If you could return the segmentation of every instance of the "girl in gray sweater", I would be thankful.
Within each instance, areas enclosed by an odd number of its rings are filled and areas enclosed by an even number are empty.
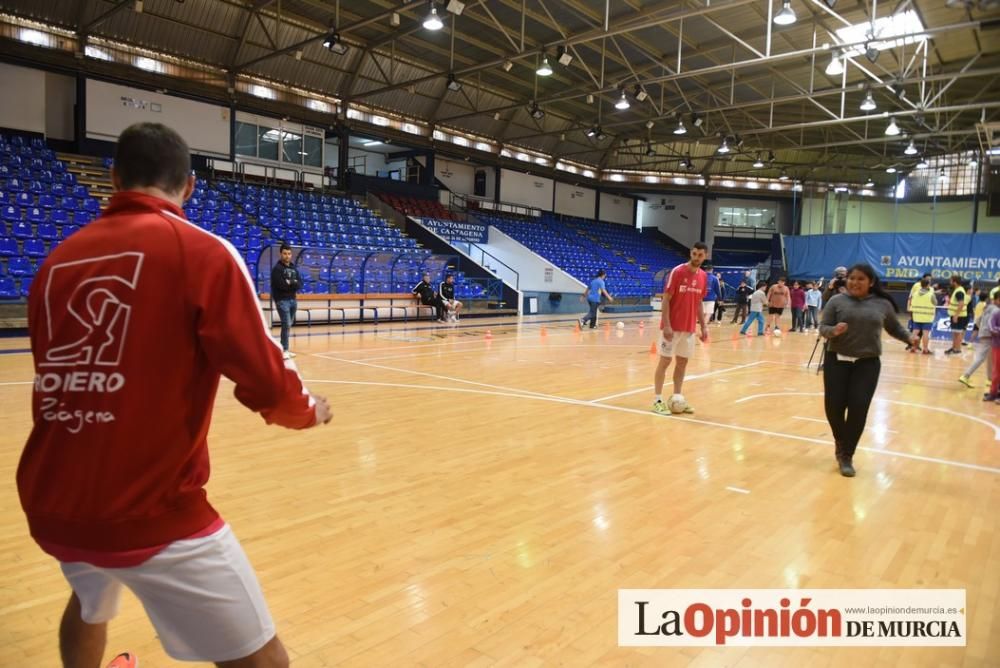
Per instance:
[[[897,317],[898,307],[883,288],[873,268],[867,264],[858,264],[850,268],[847,277],[846,292],[832,297],[824,307],[819,333],[830,341],[824,362],[824,401],[826,416],[832,430],[836,445],[836,457],[841,474],[847,478],[855,475],[852,459],[865,426],[867,415],[880,375],[881,333],[883,329],[895,338],[915,346],[919,337],[912,336],[900,323]]]

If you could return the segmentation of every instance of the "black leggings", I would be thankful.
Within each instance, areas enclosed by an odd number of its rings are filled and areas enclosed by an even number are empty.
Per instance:
[[[825,398],[824,402],[825,412],[836,442],[841,445],[846,456],[853,456],[864,430],[869,408],[877,386],[881,364],[878,357],[860,359],[855,362],[839,362],[835,353],[827,352],[823,369]]]

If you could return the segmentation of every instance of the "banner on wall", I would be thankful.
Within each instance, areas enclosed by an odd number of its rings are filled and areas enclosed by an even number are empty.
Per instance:
[[[817,276],[829,276],[836,266],[865,262],[873,266],[880,276],[889,280],[917,280],[925,273],[930,273],[936,278],[947,278],[956,274],[965,280],[994,281],[1000,279],[1000,234],[972,234],[870,233],[797,236],[783,236],[783,240],[789,275],[798,277]]]
[[[449,241],[457,241],[473,243],[487,243],[488,237],[488,229],[486,225],[468,222],[424,218],[417,220],[422,226]]]

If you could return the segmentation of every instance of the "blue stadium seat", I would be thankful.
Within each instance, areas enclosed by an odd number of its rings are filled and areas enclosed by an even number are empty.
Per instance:
[[[39,238],[47,240],[54,240],[59,238],[58,229],[54,223],[49,222],[40,224],[37,229],[37,234]]]
[[[27,220],[32,223],[39,224],[47,221],[47,218],[45,210],[39,207],[32,207],[27,210]]]
[[[44,208],[51,209],[56,207],[56,202],[55,198],[52,194],[48,193],[40,194],[38,200],[38,205]]]
[[[15,202],[18,206],[25,207],[30,207],[34,205],[34,198],[32,194],[25,192],[18,192],[15,197]]]
[[[27,257],[42,258],[46,256],[47,252],[43,242],[41,239],[34,238],[32,239],[28,239],[23,242],[23,255]]]
[[[67,211],[62,209],[53,209],[50,213],[49,218],[52,224],[59,225],[63,225],[68,223],[69,217]]]
[[[19,221],[12,224],[11,230],[12,234],[15,238],[24,239],[32,238],[34,234],[32,227],[29,223],[23,221]]]
[[[22,217],[20,207],[13,205],[8,205],[3,207],[2,211],[0,215],[5,221],[12,222],[20,221]]]
[[[17,242],[15,239],[8,237],[0,237],[0,256],[7,257],[11,257],[19,255],[20,253]]]
[[[32,276],[34,275],[34,268],[30,261],[24,257],[14,257],[9,260],[8,269],[8,274],[15,277]]]
[[[30,288],[33,280],[32,277],[26,277],[21,279],[21,289],[20,287],[21,296],[27,298],[29,295]]]
[[[20,294],[16,287],[13,279],[8,277],[0,277],[0,299],[7,299],[7,300],[20,298]]]

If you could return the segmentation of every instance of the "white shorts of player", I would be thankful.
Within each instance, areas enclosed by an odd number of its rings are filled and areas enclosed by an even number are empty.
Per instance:
[[[703,313],[707,319],[713,316],[715,309],[716,301],[703,301],[702,304]]]
[[[658,352],[661,357],[680,357],[689,358],[693,355],[695,344],[695,333],[691,332],[679,332],[675,331],[671,341],[666,340],[661,329],[658,345]]]
[[[228,524],[210,536],[173,542],[161,552],[139,566],[127,568],[101,568],[82,562],[61,563],[62,571],[81,603],[83,621],[92,624],[108,622],[117,615],[122,586],[128,587],[142,603],[167,653],[175,660],[213,662],[231,661],[255,653],[275,636],[275,628],[256,577],[244,552]]]

